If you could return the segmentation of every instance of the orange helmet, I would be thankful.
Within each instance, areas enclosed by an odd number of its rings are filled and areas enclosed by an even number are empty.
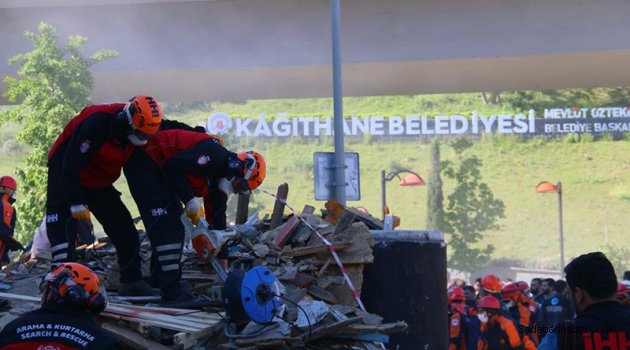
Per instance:
[[[48,280],[55,278],[67,270],[69,272],[69,276],[73,282],[82,287],[86,292],[91,293],[99,292],[100,288],[100,281],[97,275],[89,268],[79,263],[63,263],[49,274],[46,278]],[[63,286],[60,290],[61,295],[63,296],[64,292]]]
[[[496,297],[489,295],[483,297],[479,300],[478,307],[478,308],[483,309],[487,309],[500,310],[501,306],[499,301]]]
[[[141,95],[133,97],[124,107],[124,111],[127,117],[131,129],[139,132],[147,136],[153,136],[159,129],[163,114],[160,104],[153,97]]]
[[[521,292],[525,293],[529,288],[529,286],[527,282],[523,281],[519,281],[515,282]]]
[[[505,299],[509,299],[516,300],[520,294],[520,290],[517,284],[513,283],[508,283],[502,287],[500,292],[502,297]]]
[[[243,162],[244,166],[244,178],[248,183],[250,190],[254,190],[260,186],[264,180],[266,172],[266,165],[265,161],[263,157],[260,153],[253,151],[247,151],[238,153],[238,158]]]
[[[100,313],[106,308],[107,300],[101,287],[98,276],[89,268],[79,263],[63,263],[54,270],[46,275],[43,282],[43,302],[58,300],[59,298],[70,306],[82,308],[94,313]]]
[[[6,189],[10,190],[14,192],[17,190],[17,183],[15,179],[13,177],[9,176],[3,176],[1,177],[0,178],[0,189]]]
[[[448,289],[448,301],[451,302],[463,301],[464,299],[464,295],[463,290],[459,287],[454,286]]]
[[[491,274],[483,277],[481,283],[481,287],[485,290],[490,293],[499,293],[501,290],[501,284],[499,278],[495,275]]]

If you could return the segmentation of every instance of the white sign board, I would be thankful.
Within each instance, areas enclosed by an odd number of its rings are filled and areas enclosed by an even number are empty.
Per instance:
[[[314,152],[314,192],[315,200],[329,200],[335,197],[335,164],[333,152]],[[345,163],[345,173],[346,187],[345,185],[346,200],[355,201],[360,200],[360,183],[359,160],[359,154],[354,152],[346,152],[344,161]]]

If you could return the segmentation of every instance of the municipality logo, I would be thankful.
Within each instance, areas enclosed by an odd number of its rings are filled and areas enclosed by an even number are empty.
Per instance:
[[[215,134],[223,134],[227,132],[232,126],[232,121],[230,117],[225,113],[221,112],[217,112],[212,114],[209,118],[207,122],[206,129],[208,133]]]

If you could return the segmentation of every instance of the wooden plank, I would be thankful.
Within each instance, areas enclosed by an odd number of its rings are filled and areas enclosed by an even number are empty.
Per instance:
[[[344,211],[337,223],[333,232],[333,236],[348,229],[352,224],[354,222],[355,216],[354,214],[348,211]]]
[[[307,287],[307,290],[308,294],[318,300],[322,300],[330,304],[336,304],[337,300],[333,294],[322,288],[316,285],[312,284]]]
[[[300,223],[300,222],[296,216],[293,216],[284,224],[280,228],[278,233],[274,239],[273,244],[280,248],[284,247],[288,239]]]
[[[325,272],[332,262],[333,261],[332,258],[328,258],[324,264],[318,272],[317,274],[318,276],[322,276]]]
[[[162,324],[172,324],[174,328],[176,326],[196,328],[202,328],[206,325],[199,324],[198,322],[191,322],[186,320],[178,319],[177,317],[155,313],[150,313],[142,311],[128,309],[108,306],[106,309],[107,314],[115,314],[133,318],[146,320],[150,324],[158,322]]]
[[[142,318],[135,317],[112,313],[104,311],[99,315],[101,316],[113,319],[129,321],[130,322],[144,323],[150,326],[155,326],[180,332],[198,331],[203,329],[203,327],[198,325],[192,326],[184,326],[179,324],[175,324],[171,322],[155,320],[150,320]]]
[[[248,210],[250,199],[250,194],[239,194],[238,199],[235,220],[235,224],[240,225],[244,224],[248,218]]]
[[[284,212],[285,204],[279,200],[276,199],[275,202],[274,207],[271,218],[270,229],[278,228],[282,222]],[[288,198],[289,187],[287,183],[282,183],[278,188],[277,193],[277,197],[284,200]]]
[[[320,245],[316,246],[297,248],[289,250],[283,252],[282,255],[287,256],[296,257],[314,254],[330,251],[329,250],[328,246],[324,245]],[[342,250],[348,248],[352,246],[352,242],[340,242],[338,243],[334,243],[333,246],[335,250]]]
[[[301,212],[301,215],[311,215],[315,213],[315,207],[309,205],[305,205]]]
[[[384,226],[383,222],[375,218],[368,214],[366,214],[354,208],[348,208],[347,210],[353,214],[355,215],[356,219],[361,221],[365,223],[370,229],[382,230]]]
[[[26,296],[17,294],[7,293],[0,293],[0,299],[13,300],[19,301],[30,302],[39,303],[42,299],[39,297]]]
[[[361,321],[361,317],[355,317],[345,320],[336,322],[332,324],[320,327],[314,329],[309,338],[309,334],[307,331],[303,336],[304,341],[311,341],[328,336],[328,335],[336,333],[350,325]]]
[[[204,337],[206,339],[214,334],[222,328],[222,324],[218,323],[208,327],[200,331],[192,332],[182,332],[175,334],[173,339],[175,344],[184,349],[187,349],[196,346],[200,345]]]
[[[389,343],[389,336],[377,333],[363,333],[365,334],[360,334],[346,335],[342,334],[336,335],[331,335],[330,338],[345,339],[351,339],[363,341],[376,342],[385,343]]]
[[[134,349],[161,350],[171,350],[170,348],[163,345],[150,339],[146,338],[132,330],[128,328],[120,326],[111,321],[109,321],[102,324],[101,326],[105,329],[111,332],[116,335],[119,340],[126,345]]]

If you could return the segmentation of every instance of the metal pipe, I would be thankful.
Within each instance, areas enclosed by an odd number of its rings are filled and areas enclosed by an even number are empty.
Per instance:
[[[342,81],[342,73],[339,32],[340,30],[340,7],[339,0],[331,0],[332,24],[332,55],[333,77],[333,92],[334,114],[334,137],[335,159],[335,190],[336,198],[340,204],[345,205],[346,201],[345,186],[346,188],[345,171],[345,155],[344,144],[343,121]]]
[[[564,268],[564,254],[563,231],[563,216],[562,193],[562,187],[561,182],[558,182],[557,189],[558,187],[559,221],[559,230],[560,252],[560,273],[562,277],[564,274],[563,268]]]
[[[381,170],[381,191],[382,217],[383,221],[385,220],[386,212],[386,179],[385,170]]]

